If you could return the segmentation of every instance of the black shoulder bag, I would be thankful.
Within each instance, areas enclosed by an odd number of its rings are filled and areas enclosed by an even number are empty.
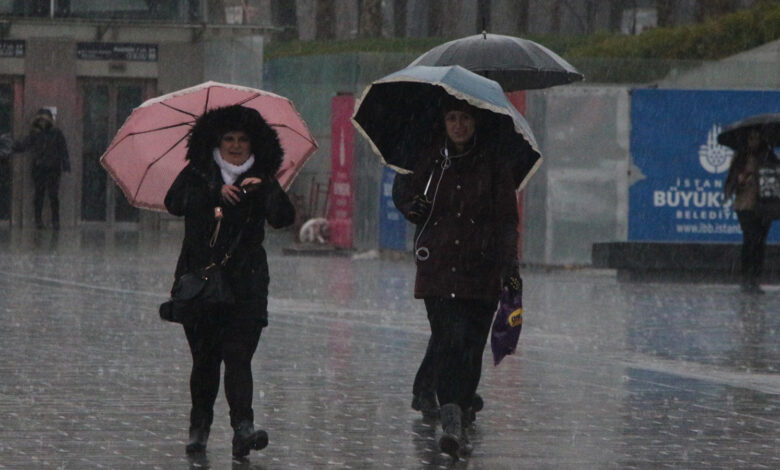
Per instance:
[[[160,305],[159,312],[160,318],[166,321],[185,324],[194,323],[205,312],[214,308],[235,305],[236,301],[225,271],[225,266],[232,256],[240,241],[243,230],[243,226],[220,261],[211,263],[203,268],[182,275],[176,279],[171,290],[171,298]],[[222,220],[221,208],[215,208],[215,215],[217,222],[210,244],[213,248],[216,241]]]

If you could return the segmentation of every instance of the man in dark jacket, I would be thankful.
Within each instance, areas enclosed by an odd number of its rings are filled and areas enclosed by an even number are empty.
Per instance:
[[[66,141],[61,131],[55,127],[52,112],[45,108],[40,108],[32,121],[30,133],[20,142],[15,145],[15,150],[29,152],[32,157],[32,174],[34,186],[34,213],[36,228],[40,229],[44,228],[42,213],[44,198],[47,191],[50,203],[52,226],[56,231],[60,227],[59,212],[59,201],[58,197],[61,172],[70,172],[70,161]]]
[[[414,296],[424,300],[431,329],[431,339],[419,375],[430,371],[428,379],[414,382],[435,384],[444,434],[439,443],[442,450],[457,458],[458,453],[471,450],[464,428],[469,423],[468,414],[474,403],[481,372],[482,357],[500,292],[502,276],[517,275],[517,217],[514,174],[502,161],[497,148],[478,125],[479,110],[453,98],[443,105],[446,138],[442,139],[444,144],[425,151],[418,160],[411,175],[397,175],[393,193],[395,204],[406,218],[417,225],[414,248],[417,267]]]

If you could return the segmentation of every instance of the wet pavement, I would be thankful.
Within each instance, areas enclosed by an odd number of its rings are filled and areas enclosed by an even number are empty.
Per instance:
[[[283,256],[287,233],[268,241],[271,272],[270,326],[264,331],[253,362],[256,423],[270,433],[270,446],[241,463],[231,460],[228,411],[221,391],[206,456],[192,459],[183,453],[187,430],[189,354],[181,328],[158,320],[157,307],[170,287],[179,241],[177,235],[97,230],[50,232],[0,232],[0,469],[319,469],[323,468],[462,469],[735,469],[780,468],[780,287],[768,287],[765,296],[746,296],[730,285],[704,284],[618,283],[613,270],[526,270],[525,323],[518,351],[495,369],[488,350],[480,391],[487,403],[471,432],[474,455],[454,464],[436,448],[439,430],[425,423],[410,408],[412,379],[428,338],[423,304],[410,298],[414,267],[409,259]]]

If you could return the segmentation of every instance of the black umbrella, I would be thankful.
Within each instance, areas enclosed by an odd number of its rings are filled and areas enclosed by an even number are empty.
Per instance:
[[[759,130],[772,147],[776,147],[780,146],[780,113],[769,113],[750,116],[741,120],[732,123],[726,126],[718,136],[718,143],[730,147],[736,151],[746,144],[746,138],[748,133],[752,130]]]
[[[414,66],[401,70],[376,81],[367,87],[356,108],[353,121],[357,128],[370,142],[374,151],[386,165],[402,173],[411,173],[421,150],[431,144],[437,136],[436,125],[441,119],[440,104],[445,97],[452,97],[465,101],[479,110],[486,141],[492,142],[500,148],[500,154],[514,162],[515,179],[518,187],[522,188],[541,163],[542,157],[530,127],[527,122],[508,100],[497,83],[457,66],[449,67]]]
[[[521,38],[484,33],[459,39],[439,45],[417,58],[410,65],[420,65],[437,66],[458,65],[498,82],[506,92],[529,89],[540,89],[583,80],[584,76],[556,53],[533,41]]]

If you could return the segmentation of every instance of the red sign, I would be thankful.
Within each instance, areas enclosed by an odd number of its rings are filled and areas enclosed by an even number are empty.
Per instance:
[[[327,217],[330,230],[330,243],[336,247],[345,248],[353,248],[353,209],[354,205],[353,164],[353,146],[355,130],[351,122],[355,101],[353,95],[340,95],[332,98],[331,135],[331,173],[329,195],[329,205]]]

